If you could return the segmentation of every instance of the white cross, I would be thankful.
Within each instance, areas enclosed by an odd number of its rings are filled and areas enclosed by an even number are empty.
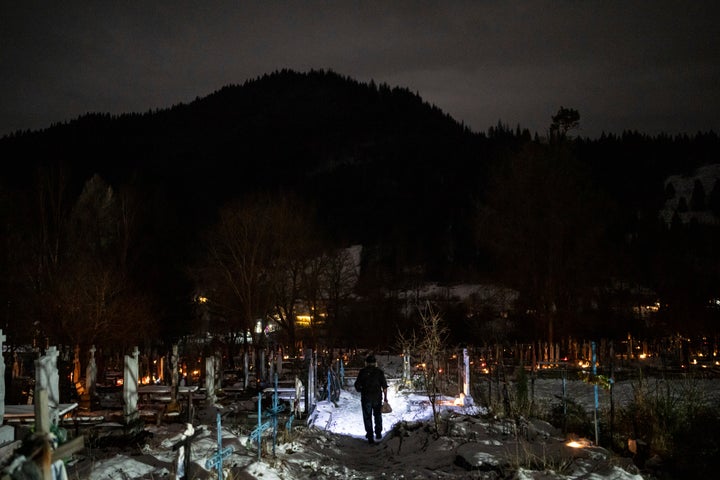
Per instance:
[[[46,351],[46,356],[49,356],[55,362],[59,353],[56,347],[57,346],[50,346]]]

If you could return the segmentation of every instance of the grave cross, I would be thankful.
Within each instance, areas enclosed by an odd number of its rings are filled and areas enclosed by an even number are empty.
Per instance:
[[[178,454],[178,460],[176,469],[177,471],[177,477],[180,479],[186,478],[188,474],[191,457],[191,444],[196,438],[200,434],[205,430],[201,427],[196,430],[195,431],[190,423],[186,431],[181,440],[180,440],[173,445],[172,450],[175,451],[180,450]]]
[[[124,360],[123,402],[123,407],[126,423],[129,424],[135,421],[139,418],[139,413],[137,408],[138,396],[138,361],[139,351],[136,345],[131,355],[125,355]]]
[[[90,398],[94,397],[95,393],[96,385],[97,367],[95,357],[96,348],[93,344],[89,350],[90,356],[86,370],[86,391],[89,397]]]
[[[261,457],[261,445],[263,432],[271,428],[273,429],[273,456],[275,456],[275,448],[277,436],[277,421],[279,413],[284,411],[285,405],[278,405],[278,378],[276,373],[274,381],[275,385],[274,389],[273,402],[272,407],[267,410],[267,413],[272,419],[262,423],[262,411],[261,407],[262,401],[262,396],[258,394],[258,425],[251,433],[249,439],[250,442],[257,441],[258,447],[258,461]]]
[[[217,412],[217,438],[218,448],[215,454],[211,458],[206,461],[206,468],[208,469],[217,468],[218,474],[218,480],[223,480],[223,475],[222,464],[224,459],[230,456],[235,451],[231,445],[223,449],[222,444],[222,437],[221,414]]]
[[[7,338],[3,333],[2,329],[0,329],[0,424],[1,426],[3,421],[5,410],[5,388],[6,390],[5,381],[5,363],[2,354],[3,349],[3,345]]]

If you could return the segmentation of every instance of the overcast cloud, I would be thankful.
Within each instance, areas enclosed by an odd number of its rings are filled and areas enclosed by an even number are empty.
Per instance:
[[[192,101],[229,84],[237,84],[280,69],[330,69],[355,79],[408,88],[478,132],[500,121],[544,133],[552,116],[562,104],[580,110],[583,136],[597,137],[602,131],[619,133],[628,128],[651,134],[720,130],[720,1],[615,1],[321,2],[194,2],[172,1],[136,2],[22,2],[4,2],[0,10],[0,89],[0,135],[21,129],[39,129],[90,112],[140,112]]]

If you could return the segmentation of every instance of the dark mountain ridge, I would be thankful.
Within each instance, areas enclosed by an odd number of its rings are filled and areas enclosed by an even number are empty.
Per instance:
[[[316,71],[301,73],[285,70],[237,85],[231,85],[190,103],[141,114],[88,114],[75,120],[40,131],[11,135],[0,140],[0,150],[12,166],[7,178],[18,185],[30,185],[34,168],[62,162],[70,172],[75,193],[95,173],[113,185],[136,182],[143,190],[166,190],[172,204],[187,212],[190,229],[201,228],[218,206],[230,199],[259,191],[295,191],[316,206],[329,231],[344,242],[367,242],[394,236],[398,217],[411,224],[406,233],[414,235],[429,224],[454,216],[452,212],[468,204],[468,188],[476,188],[466,179],[478,179],[482,165],[479,152],[483,139],[406,89],[360,83],[332,72]],[[460,183],[466,183],[464,190],[455,187]]]
[[[544,141],[519,127],[512,129],[499,122],[486,133],[473,132],[407,89],[362,83],[329,71],[298,72],[283,70],[235,85],[228,85],[202,98],[162,110],[116,115],[94,113],[39,131],[12,134],[0,140],[0,152],[8,165],[2,178],[7,187],[29,188],[37,168],[64,165],[72,194],[77,195],[90,177],[97,173],[113,186],[130,184],[150,197],[159,197],[173,215],[163,215],[176,239],[189,242],[212,221],[220,204],[256,192],[291,191],[315,207],[323,228],[340,246],[358,242],[368,247],[378,246],[379,257],[399,268],[422,263],[437,277],[443,269],[469,271],[479,266],[474,224],[476,210],[491,177],[526,145]],[[597,140],[578,138],[574,152],[588,166],[596,187],[609,193],[625,216],[618,220],[618,237],[635,228],[638,211],[646,218],[656,216],[663,203],[663,178],[717,158],[720,143],[714,133],[679,138],[649,137],[632,131],[620,136],[603,136]]]

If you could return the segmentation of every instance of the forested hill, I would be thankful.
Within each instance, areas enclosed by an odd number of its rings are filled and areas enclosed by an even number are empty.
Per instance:
[[[447,218],[468,204],[468,194],[483,175],[482,138],[406,89],[361,83],[331,72],[315,71],[304,73],[282,71],[237,85],[225,87],[205,97],[164,110],[116,116],[95,113],[40,131],[12,135],[0,141],[0,152],[11,167],[7,172],[13,181],[31,182],[34,166],[62,164],[71,172],[73,191],[77,192],[94,172],[114,186],[133,182],[143,188],[166,191],[172,204],[190,214],[189,225],[204,221],[220,203],[251,191],[294,190],[319,208],[319,216],[339,241],[366,242],[382,237],[397,237],[398,222],[408,225],[406,234],[417,235],[418,230],[442,230]]]
[[[498,125],[485,132],[473,132],[409,90],[359,82],[332,72],[314,71],[303,73],[283,70],[237,85],[226,86],[207,96],[162,110],[120,115],[92,114],[39,131],[13,134],[0,140],[0,153],[6,164],[3,182],[8,186],[33,186],[37,166],[63,167],[70,197],[78,194],[87,180],[96,172],[113,187],[132,186],[166,209],[156,215],[157,229],[170,231],[178,241],[190,240],[210,222],[221,203],[251,192],[294,191],[316,208],[324,233],[340,244],[361,243],[369,247],[380,245],[378,256],[391,262],[390,269],[424,262],[433,273],[483,263],[476,241],[478,205],[487,201],[488,186],[512,191],[511,195],[528,196],[516,179],[498,180],[497,173],[527,145],[544,143],[525,130]],[[646,218],[655,215],[662,204],[663,178],[718,159],[718,137],[712,133],[680,138],[651,138],[638,133],[575,141],[574,153],[589,171],[591,185],[611,197],[614,203],[627,208],[628,215],[611,220],[618,238],[635,227],[632,220],[640,210]],[[543,173],[533,181],[543,183]]]
[[[0,139],[3,172],[0,178],[0,232],[5,241],[0,288],[10,319],[45,317],[44,325],[83,320],[70,310],[59,310],[56,298],[71,299],[91,282],[104,282],[112,272],[122,287],[122,301],[113,302],[118,318],[132,318],[128,309],[144,304],[153,314],[136,313],[133,318],[157,318],[169,336],[181,334],[183,322],[196,318],[190,301],[195,285],[188,273],[208,258],[201,234],[215,223],[220,207],[231,200],[289,192],[316,214],[317,222],[308,227],[324,249],[360,244],[364,246],[358,294],[372,301],[358,307],[357,318],[372,316],[376,330],[384,328],[389,342],[398,309],[386,292],[414,288],[427,281],[501,283],[520,292],[518,312],[539,312],[524,323],[542,329],[587,334],[600,327],[626,335],[626,312],[646,299],[636,292],[650,292],[674,307],[662,310],[669,332],[689,325],[716,330],[717,311],[707,310],[708,300],[716,297],[720,283],[720,179],[697,179],[691,198],[680,199],[688,190],[688,182],[665,185],[670,175],[693,175],[697,167],[720,160],[720,142],[714,132],[680,137],[651,137],[635,132],[590,139],[578,137],[572,121],[563,125],[548,117],[549,130],[540,135],[499,123],[484,132],[473,132],[407,89],[364,83],[327,71],[280,71],[163,110],[121,115],[92,114],[38,131],[17,133]],[[485,315],[481,304],[478,311],[445,312],[464,333],[467,315]],[[540,334],[524,327],[523,335]]]

